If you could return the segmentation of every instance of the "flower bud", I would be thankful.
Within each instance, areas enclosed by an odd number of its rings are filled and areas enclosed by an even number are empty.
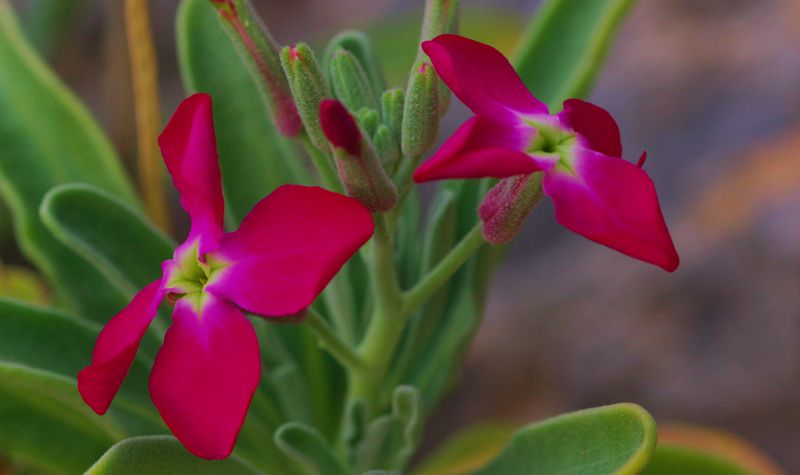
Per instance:
[[[400,149],[396,137],[386,124],[380,124],[374,134],[372,141],[378,156],[384,168],[389,175],[393,174],[400,155]]]
[[[329,146],[319,122],[319,104],[327,94],[324,82],[315,57],[310,47],[304,43],[299,43],[292,47],[284,47],[281,52],[280,59],[300,116],[310,139],[314,146],[321,150],[328,150]]]
[[[426,3],[420,42],[430,40],[442,34],[454,34],[458,33],[460,12],[460,0],[427,0]],[[439,81],[439,95],[438,108],[440,117],[444,115],[449,107],[451,96],[450,90],[444,82]],[[418,53],[418,60],[426,60],[424,52],[420,49]]]
[[[395,186],[382,167],[369,140],[365,140],[354,118],[338,100],[324,99],[320,105],[320,122],[325,135],[332,146],[337,168],[348,195],[358,200],[372,212],[389,210],[396,204],[397,194]]]
[[[211,0],[212,5],[216,7],[226,31],[231,38],[257,84],[261,92],[277,130],[284,135],[292,137],[299,134],[303,126],[295,104],[287,81],[282,69],[277,46],[268,31],[247,0]]]
[[[376,110],[363,108],[359,111],[358,116],[358,122],[361,127],[364,131],[369,137],[373,137],[375,133],[380,122],[380,118]]]
[[[486,240],[490,243],[495,245],[508,243],[519,233],[525,220],[542,199],[543,193],[541,182],[542,173],[535,173],[526,175],[519,175],[503,179],[488,192],[480,206],[478,211],[480,218],[483,222],[483,233]]]
[[[345,50],[352,54],[363,68],[369,80],[373,90],[376,93],[385,89],[385,82],[382,69],[378,58],[368,38],[364,33],[357,31],[346,31],[337,35],[331,40],[326,48],[324,59],[325,71],[329,71],[330,62],[334,52],[340,48]]]
[[[438,87],[439,79],[429,62],[418,62],[413,68],[405,96],[404,110],[402,124],[401,147],[403,155],[407,157],[419,157],[434,145],[437,137],[439,124],[438,103]]]
[[[387,125],[399,142],[401,135],[404,106],[405,95],[403,90],[398,88],[394,88],[384,92],[381,98],[382,108],[382,117],[383,123]]]
[[[337,48],[331,58],[330,71],[332,86],[334,94],[349,110],[358,111],[365,108],[378,110],[377,100],[365,71],[359,61],[353,54],[342,48]]]

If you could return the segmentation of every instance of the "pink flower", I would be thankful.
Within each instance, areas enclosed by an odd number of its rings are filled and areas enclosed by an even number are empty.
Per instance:
[[[421,45],[440,77],[475,114],[427,161],[414,172],[416,182],[453,178],[510,177],[542,172],[542,189],[554,202],[557,221],[570,230],[625,254],[672,271],[678,267],[679,259],[663,217],[653,183],[642,169],[644,153],[636,165],[623,160],[618,126],[608,112],[598,106],[576,99],[565,100],[563,112],[550,115],[547,106],[530,93],[505,57],[492,47],[455,35],[442,35]],[[497,209],[494,204],[486,209]]]
[[[302,314],[342,266],[372,236],[373,224],[369,211],[353,199],[314,187],[284,185],[259,202],[245,218],[237,231],[223,232],[224,205],[210,97],[199,93],[183,101],[158,140],[174,184],[181,196],[181,204],[192,220],[188,239],[176,249],[173,258],[162,263],[163,277],[142,289],[127,307],[109,321],[98,337],[90,365],[78,374],[78,388],[85,402],[100,414],[105,413],[128,372],[144,334],[166,295],[174,303],[173,320],[153,366],[149,387],[153,402],[171,431],[193,454],[210,459],[226,458],[232,450],[260,376],[260,354],[254,329],[242,311],[264,316],[284,317]]]

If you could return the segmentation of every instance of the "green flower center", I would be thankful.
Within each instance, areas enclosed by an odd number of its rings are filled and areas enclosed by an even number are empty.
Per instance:
[[[199,310],[203,299],[205,286],[220,274],[227,265],[213,256],[207,255],[204,263],[200,258],[197,245],[195,245],[175,259],[176,265],[173,269],[166,286],[171,292],[173,299],[186,298],[190,299]]]
[[[529,124],[536,129],[537,133],[526,150],[528,154],[539,156],[557,156],[558,160],[555,166],[556,169],[574,174],[573,159],[574,155],[573,148],[577,140],[576,134],[560,127],[544,123],[529,120]]]

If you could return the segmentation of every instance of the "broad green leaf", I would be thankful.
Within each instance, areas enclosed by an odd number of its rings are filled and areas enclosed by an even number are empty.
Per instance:
[[[93,325],[54,310],[35,306],[0,297],[0,363],[11,372],[34,383],[52,381],[60,388],[64,388],[59,401],[93,417],[93,413],[80,399],[75,380],[77,373],[91,361],[91,354],[99,329]],[[132,366],[124,383],[109,413],[112,419],[127,419],[123,413],[117,418],[116,409],[137,414],[152,423],[160,424],[160,419],[152,408],[147,390],[148,367],[137,359]],[[1,383],[14,384],[13,377],[0,378]],[[51,396],[56,397],[55,391]]]
[[[124,385],[106,416],[98,416],[80,399],[75,378],[78,371],[90,361],[91,349],[98,332],[94,326],[55,311],[0,298],[0,422],[0,450],[17,459],[44,469],[48,473],[77,473],[83,471],[110,445],[128,435],[164,431],[160,420],[150,404],[146,389],[147,370],[140,362],[135,362]]]
[[[170,436],[144,436],[123,440],[112,447],[93,465],[86,471],[86,475],[164,474],[177,475],[240,475],[255,474],[260,473],[247,463],[234,455],[224,460],[210,461],[197,457],[188,452],[176,439]]]
[[[145,286],[161,276],[161,263],[171,257],[175,243],[151,225],[141,213],[107,192],[91,186],[79,184],[58,186],[46,194],[40,209],[41,220],[57,239],[87,259],[112,282],[131,296]]]
[[[513,427],[507,424],[489,423],[480,423],[458,432],[447,440],[430,455],[424,459],[421,463],[411,474],[416,475],[464,475],[484,466],[496,456],[507,444],[514,431]]]
[[[523,428],[513,435],[509,444],[487,467],[477,471],[475,475],[499,475],[522,474],[530,475],[577,474],[586,475],[637,474],[645,467],[656,443],[656,425],[649,413],[637,405],[625,403],[578,411],[563,415]]]
[[[42,225],[38,216],[38,207],[43,196],[52,187],[62,183],[77,182],[91,183],[115,194],[130,202],[135,202],[134,194],[110,143],[90,114],[53,74],[24,39],[8,1],[0,1],[0,123],[0,195],[9,207],[13,216],[15,232],[22,251],[40,269],[59,292],[60,296],[83,317],[99,320],[108,318],[125,301],[124,296],[107,284],[106,280],[84,260],[54,240]]]
[[[641,475],[663,475],[686,474],[719,475],[751,475],[755,473],[727,459],[695,449],[684,447],[659,444],[652,456],[649,463]]]
[[[554,109],[559,108],[562,101],[568,98],[585,96],[594,82],[620,24],[637,0],[547,0],[540,8],[519,44],[513,62],[518,72],[528,87],[537,97],[551,105]]]
[[[52,401],[39,392],[25,391],[9,388],[7,383],[0,381],[0,451],[17,461],[51,474],[79,474],[92,464],[115,441],[114,437],[97,426],[82,419],[81,415],[72,410]],[[0,374],[4,378],[10,376],[3,371],[4,365],[0,362]]]
[[[233,222],[238,223],[253,206],[276,187],[286,183],[302,183],[306,180],[303,165],[290,142],[275,131],[268,112],[256,85],[219,22],[214,8],[208,0],[183,0],[178,11],[176,29],[178,53],[182,77],[187,91],[209,93],[213,99],[214,116],[226,202]]]
[[[292,422],[284,425],[275,433],[275,440],[279,448],[290,458],[295,462],[305,475],[345,475],[349,472],[334,450],[316,429],[299,423]]]

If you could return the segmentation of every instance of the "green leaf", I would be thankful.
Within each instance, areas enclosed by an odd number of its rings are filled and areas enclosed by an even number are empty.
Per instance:
[[[182,77],[187,91],[209,93],[214,101],[213,108],[225,198],[233,222],[238,223],[255,204],[275,188],[286,183],[303,183],[307,181],[305,169],[292,144],[276,132],[265,104],[255,83],[218,20],[216,11],[208,0],[183,0],[178,11],[176,29],[178,53]]]
[[[666,445],[659,445],[655,450],[650,460],[642,475],[663,475],[686,474],[721,475],[748,475],[754,473],[729,460],[709,453],[686,447]]]
[[[275,434],[275,439],[278,446],[287,456],[296,462],[304,474],[311,475],[346,475],[348,471],[333,449],[317,430],[308,426],[298,423],[292,422],[283,425]]]
[[[147,368],[139,361],[134,362],[128,378],[107,415],[99,417],[80,399],[75,378],[78,371],[90,361],[91,349],[98,332],[94,326],[52,310],[30,306],[21,302],[0,298],[0,421],[0,449],[15,458],[56,473],[74,473],[84,470],[109,446],[126,435],[159,432],[163,430],[159,417],[152,408],[146,388]]]
[[[413,471],[413,475],[463,475],[484,466],[499,453],[508,442],[514,430],[511,425],[485,422],[464,429],[449,438],[430,455]]]
[[[646,465],[656,443],[656,425],[649,413],[637,405],[625,403],[578,411],[563,415],[532,425],[517,432],[503,452],[486,467],[477,471],[475,475],[500,475],[523,474],[529,475],[576,474],[586,475],[633,474],[639,473]]]
[[[193,475],[197,474],[212,475],[243,475],[260,473],[251,466],[236,456],[232,456],[224,460],[210,461],[199,458],[188,452],[175,438],[168,436],[145,436],[127,439],[113,446],[93,465],[86,471],[86,475],[160,474],[181,475]]]
[[[554,109],[560,108],[560,103],[567,98],[585,96],[594,82],[620,24],[637,0],[548,0],[543,4],[521,40],[513,60],[516,69],[530,90],[540,99],[548,103]]]
[[[58,48],[59,44],[72,24],[80,8],[85,2],[81,0],[31,0],[28,4],[22,17],[22,25],[27,37],[31,43],[42,55],[49,56]]]
[[[395,389],[392,399],[392,412],[379,417],[369,424],[365,434],[359,445],[357,452],[357,471],[378,470],[399,471],[403,469],[414,452],[418,444],[422,413],[419,390],[410,386],[400,386]]]
[[[58,186],[46,194],[40,209],[41,220],[57,239],[88,260],[113,283],[131,296],[148,284],[161,276],[161,262],[171,257],[176,243],[152,226],[140,212],[107,192],[91,186],[79,184]]]
[[[90,114],[54,75],[25,41],[8,1],[1,1],[0,6],[0,76],[0,194],[12,212],[17,239],[24,254],[40,269],[59,292],[61,297],[84,317],[100,320],[108,318],[124,301],[124,296],[107,284],[106,279],[81,258],[54,240],[39,221],[38,207],[44,194],[55,185],[71,182],[86,182],[107,190],[130,202],[135,202],[134,193],[110,143]]]

